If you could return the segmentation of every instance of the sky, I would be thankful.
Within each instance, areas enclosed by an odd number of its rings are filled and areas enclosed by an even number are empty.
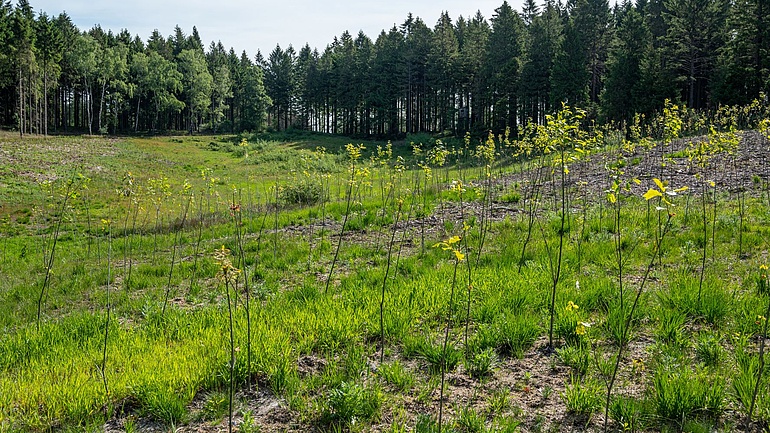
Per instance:
[[[504,0],[391,0],[387,1],[341,0],[253,0],[206,0],[30,0],[31,7],[37,12],[43,11],[54,17],[64,10],[81,31],[90,29],[97,23],[105,30],[117,32],[124,29],[146,41],[155,28],[165,37],[171,34],[177,24],[188,36],[195,25],[206,47],[213,41],[221,41],[227,50],[232,47],[239,54],[245,50],[252,58],[259,49],[265,57],[279,44],[285,49],[290,43],[297,51],[307,43],[321,51],[346,29],[355,37],[361,29],[374,41],[382,30],[403,23],[410,12],[433,28],[442,11],[448,11],[454,21],[460,16],[471,17],[479,10],[488,21]],[[522,0],[508,0],[511,6],[520,12]]]

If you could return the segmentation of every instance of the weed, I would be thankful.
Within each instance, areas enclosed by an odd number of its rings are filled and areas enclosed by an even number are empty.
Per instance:
[[[657,315],[659,319],[655,333],[656,337],[662,342],[669,344],[680,345],[685,344],[684,325],[686,320],[686,316],[678,310],[668,309],[667,308],[661,310]]]
[[[434,345],[429,343],[421,346],[418,353],[427,361],[430,372],[434,374],[439,374],[443,371],[453,371],[457,366],[463,357],[462,351],[453,345],[450,344],[445,347],[441,345]]]
[[[397,360],[389,364],[381,364],[378,370],[379,375],[387,382],[395,387],[399,390],[406,391],[412,388],[415,382],[415,376],[399,361]]]
[[[458,431],[464,433],[482,433],[486,431],[485,424],[485,417],[477,411],[471,407],[464,407],[459,412],[455,421],[455,426]]]
[[[525,350],[532,346],[540,332],[540,328],[533,316],[529,314],[519,315],[502,315],[496,320],[491,329],[491,334],[490,339],[495,342],[495,347],[503,354],[512,355],[516,357],[522,357]]]
[[[636,398],[624,397],[619,397],[613,400],[610,409],[610,416],[618,425],[624,431],[635,432],[645,430],[647,423],[648,408],[645,407],[645,402]]]
[[[502,414],[507,411],[510,406],[510,393],[507,388],[503,388],[494,390],[489,400],[489,410],[490,414]]]
[[[707,367],[712,368],[719,366],[720,362],[724,357],[724,350],[721,345],[719,336],[712,333],[707,332],[699,334],[696,340],[695,347],[696,358]]]
[[[471,359],[466,359],[465,368],[470,376],[476,378],[483,378],[490,374],[492,369],[497,362],[497,356],[493,348],[490,347],[471,355]]]
[[[590,351],[587,345],[574,345],[572,346],[567,346],[556,349],[556,352],[561,361],[566,365],[572,368],[575,373],[579,376],[582,376],[586,374],[588,370],[590,358]]]
[[[366,387],[355,383],[342,382],[339,387],[333,389],[329,392],[323,413],[323,418],[326,422],[347,425],[354,423],[358,420],[370,420],[377,416],[383,401],[383,395],[381,390],[375,386]]]
[[[570,379],[566,386],[562,396],[568,411],[582,417],[588,417],[601,407],[602,400],[601,393],[601,386],[596,382],[590,379],[581,380],[578,376],[571,375]]]
[[[670,370],[661,368],[656,371],[653,381],[652,399],[657,415],[665,420],[681,424],[698,416],[703,415],[717,418],[725,408],[725,383],[724,378],[710,374],[704,371],[693,372],[688,368],[683,366]]]
[[[201,416],[203,420],[212,421],[216,421],[220,420],[229,413],[229,396],[227,393],[219,391],[214,391],[208,395],[201,409]]]
[[[281,201],[288,205],[296,205],[309,206],[319,203],[324,200],[322,186],[319,184],[306,179],[304,179],[297,183],[284,185],[280,190],[279,195]]]

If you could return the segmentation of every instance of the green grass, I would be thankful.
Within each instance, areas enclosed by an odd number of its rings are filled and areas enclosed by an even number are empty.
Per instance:
[[[413,431],[434,431],[438,394],[435,376],[443,363],[450,373],[445,427],[461,431],[515,430],[526,417],[514,409],[522,400],[515,394],[497,392],[516,365],[532,366],[527,357],[542,353],[563,382],[547,392],[542,404],[559,400],[569,415],[595,422],[603,412],[607,369],[621,341],[629,308],[653,250],[658,218],[648,219],[646,202],[637,194],[623,198],[624,308],[620,307],[611,218],[603,194],[588,194],[585,231],[569,228],[556,298],[556,351],[545,351],[551,285],[548,256],[557,241],[559,216],[551,211],[540,214],[520,273],[517,266],[528,223],[521,212],[491,225],[477,266],[481,221],[476,215],[463,249],[472,266],[471,304],[467,306],[468,260],[459,264],[447,352],[442,347],[454,267],[446,251],[430,246],[463,230],[456,213],[440,211],[460,204],[443,181],[464,178],[467,186],[483,173],[471,155],[445,168],[436,167],[428,180],[407,143],[395,143],[394,154],[403,156],[409,169],[401,174],[369,159],[377,143],[368,143],[360,164],[371,168],[357,192],[328,294],[324,291],[345,208],[344,198],[349,175],[343,140],[321,136],[249,137],[249,148],[237,147],[238,137],[199,137],[111,140],[64,137],[18,139],[1,135],[12,162],[1,164],[0,219],[0,432],[67,430],[98,426],[123,411],[170,425],[224,420],[230,365],[227,300],[213,252],[223,246],[233,251],[232,262],[249,276],[251,347],[249,353],[243,280],[236,289],[234,381],[242,390],[248,382],[279,397],[305,428],[364,430],[390,420]],[[636,349],[625,353],[610,408],[611,422],[637,429],[738,421],[746,412],[758,368],[757,343],[768,295],[756,289],[770,233],[766,200],[755,191],[747,200],[743,257],[738,257],[732,197],[721,197],[714,250],[710,250],[700,302],[698,298],[701,230],[694,206],[688,223],[676,216],[630,324],[628,339]],[[399,197],[411,220],[405,235],[399,227],[384,303],[385,363],[379,365],[380,293],[387,263],[387,244]],[[64,217],[39,330],[36,325],[37,302],[52,244],[51,226]],[[101,219],[112,219],[110,320],[104,387],[101,368],[107,298],[108,237]],[[61,216],[59,185],[75,172],[92,179]],[[163,199],[158,227],[148,180],[166,175],[173,194]],[[129,170],[140,208],[135,225],[127,197],[116,194]],[[770,419],[768,388],[762,385],[754,417],[765,423]],[[418,212],[435,213],[422,252]],[[451,400],[453,387],[471,388],[475,406]],[[244,258],[241,264],[232,213],[241,212]],[[186,225],[181,225],[185,180],[194,194]],[[510,189],[500,200],[508,207],[524,206],[524,195]],[[309,371],[298,364],[303,356],[324,361]],[[54,179],[53,189],[42,189],[34,179]],[[394,194],[383,207],[382,198],[389,181]],[[468,193],[464,205],[480,207],[481,201]],[[522,165],[499,167],[503,173],[520,173]],[[192,409],[194,401],[204,401],[201,415]],[[167,284],[171,302],[162,314]],[[276,201],[274,185],[284,185]],[[169,277],[176,244],[174,274]],[[237,405],[243,417],[254,415]]]

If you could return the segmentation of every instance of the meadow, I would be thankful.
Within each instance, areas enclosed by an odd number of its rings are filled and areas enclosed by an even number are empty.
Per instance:
[[[509,135],[441,139],[420,134],[397,142],[351,142],[343,138],[300,132],[262,135],[125,138],[0,136],[0,432],[95,431],[375,431],[390,432],[689,431],[763,431],[770,421],[768,247],[770,239],[770,117],[764,105],[724,109],[704,117],[670,103],[657,119],[640,120],[623,131],[588,125],[581,111],[564,108],[543,125],[526,127],[518,140]]]

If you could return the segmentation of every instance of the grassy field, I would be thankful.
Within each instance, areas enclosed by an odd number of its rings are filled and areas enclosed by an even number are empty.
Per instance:
[[[565,114],[520,143],[497,137],[439,142],[419,136],[415,147],[409,142],[348,144],[344,139],[313,135],[130,138],[32,137],[0,136],[0,329],[0,431],[228,431],[393,431],[750,431],[767,429],[770,418],[770,376],[767,372],[768,244],[770,237],[766,132],[725,130],[691,139],[662,136],[656,141],[627,142],[611,131],[583,131]]]

